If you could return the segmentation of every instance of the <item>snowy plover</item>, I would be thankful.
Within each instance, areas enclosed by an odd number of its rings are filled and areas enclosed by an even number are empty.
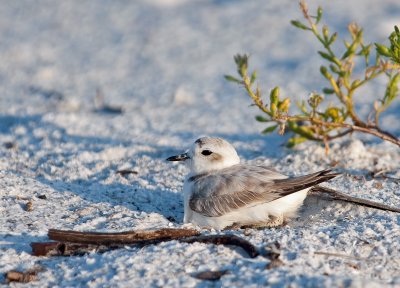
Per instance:
[[[226,141],[220,138],[202,137],[194,142],[191,148],[185,153],[167,158],[168,161],[186,161],[191,171],[187,176],[184,183],[184,223],[192,223],[201,227],[213,228],[219,230],[232,226],[275,227],[283,224],[286,219],[293,217],[312,187],[320,183],[331,179],[339,175],[326,170],[303,176],[290,178],[265,166],[240,164],[240,159],[234,147]]]

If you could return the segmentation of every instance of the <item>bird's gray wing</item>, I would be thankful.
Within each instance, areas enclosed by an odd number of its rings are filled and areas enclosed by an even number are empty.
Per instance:
[[[238,165],[234,166],[207,174],[198,175],[198,177],[192,177],[192,189],[191,197],[189,201],[189,207],[194,211],[208,217],[217,217],[240,208],[252,206],[257,204],[270,202],[280,198],[315,185],[333,178],[339,174],[329,173],[332,170],[325,170],[315,173],[303,176],[292,178],[286,178],[286,176],[262,166]]]

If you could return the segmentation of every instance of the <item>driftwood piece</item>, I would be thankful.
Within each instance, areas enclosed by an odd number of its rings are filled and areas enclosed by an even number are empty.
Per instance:
[[[37,274],[40,272],[44,271],[44,268],[40,266],[35,266],[33,268],[23,272],[14,270],[8,271],[5,275],[5,280],[8,285],[11,282],[29,283],[29,282],[38,280],[37,279]]]
[[[185,238],[178,240],[181,242],[189,243],[193,243],[197,242],[209,244],[222,245],[236,246],[241,248],[252,258],[256,258],[259,254],[258,249],[252,244],[248,241],[242,238],[235,235],[223,234],[225,235],[204,235]]]
[[[36,273],[26,272],[15,271],[13,270],[6,273],[6,281],[7,283],[14,282],[26,283],[37,280],[37,276]]]
[[[259,256],[258,249],[248,241],[235,235],[201,235],[197,230],[187,229],[171,229],[149,230],[143,230],[114,233],[90,232],[67,231],[50,229],[48,233],[49,238],[59,242],[31,242],[32,254],[36,256],[64,256],[81,255],[92,252],[100,253],[115,249],[119,249],[127,246],[140,247],[157,244],[161,242],[175,240],[186,243],[192,243],[196,242],[209,244],[222,245],[226,245],[240,247],[252,258]]]
[[[106,245],[127,244],[135,244],[144,241],[150,241],[154,240],[163,241],[167,241],[177,239],[184,237],[195,236],[200,234],[200,232],[193,229],[179,229],[163,228],[165,229],[153,230],[142,230],[121,232],[113,233],[91,232],[68,231],[64,230],[50,229],[48,233],[49,239],[62,242],[68,242],[84,244]]]
[[[104,245],[84,244],[79,243],[59,242],[33,242],[29,245],[31,245],[32,251],[32,255],[37,256],[81,256],[92,252],[101,253],[115,249],[123,248],[125,245],[120,244],[116,245],[108,246]]]
[[[312,188],[311,192],[312,192],[319,195],[323,197],[328,197],[329,199],[338,200],[355,204],[368,207],[386,211],[397,212],[395,213],[400,213],[400,208],[394,207],[373,201],[365,199],[363,199],[351,196],[333,189],[328,188],[320,186],[316,186]]]

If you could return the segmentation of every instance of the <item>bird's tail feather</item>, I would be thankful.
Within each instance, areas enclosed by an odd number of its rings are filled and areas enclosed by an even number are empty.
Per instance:
[[[329,188],[323,187],[318,185],[314,187],[313,187],[310,192],[318,193],[319,195],[323,194],[321,195],[329,196],[331,199],[344,201],[350,203],[382,210],[400,213],[400,208],[394,207],[373,201],[365,199],[357,198]]]
[[[329,173],[333,170],[327,169],[318,172],[298,177],[284,179],[274,180],[274,188],[280,191],[280,196],[285,196],[301,190],[309,188],[314,186],[320,183],[327,181],[342,174],[339,173]]]

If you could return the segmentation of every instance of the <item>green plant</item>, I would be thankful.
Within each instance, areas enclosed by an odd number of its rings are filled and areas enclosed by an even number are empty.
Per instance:
[[[300,112],[294,115],[290,114],[289,110],[291,102],[289,98],[281,98],[278,87],[273,88],[270,93],[268,104],[263,103],[261,90],[258,85],[254,89],[254,84],[257,77],[256,70],[249,74],[248,69],[249,56],[245,55],[236,55],[234,58],[240,78],[228,75],[224,75],[227,80],[243,86],[251,100],[265,115],[256,117],[256,121],[275,123],[267,128],[262,133],[269,133],[279,128],[279,133],[283,134],[286,129],[294,132],[294,136],[288,140],[287,146],[292,147],[299,143],[309,140],[324,142],[328,152],[328,142],[336,138],[342,137],[353,132],[361,132],[370,134],[400,146],[400,139],[388,132],[381,129],[379,123],[379,118],[382,112],[386,110],[399,94],[400,70],[400,32],[397,26],[394,27],[394,32],[389,36],[390,46],[375,43],[376,54],[373,65],[370,64],[372,44],[365,44],[363,38],[363,30],[353,23],[348,26],[351,41],[344,41],[344,51],[339,57],[332,48],[336,42],[338,33],[330,33],[327,26],[319,27],[322,16],[322,7],[318,8],[315,16],[310,15],[306,4],[301,0],[300,7],[307,24],[296,20],[290,22],[299,29],[311,32],[323,46],[323,50],[317,52],[328,63],[320,68],[320,72],[328,83],[328,87],[322,89],[323,94],[312,93],[307,102],[296,103]],[[354,97],[359,88],[379,76],[388,78],[385,92],[382,98],[375,101],[368,119],[364,120],[355,111]],[[331,104],[326,108],[322,109],[320,104],[327,98],[331,99],[336,96],[340,103],[336,105]],[[357,77],[354,72],[355,68],[361,62],[364,70],[362,77]],[[361,58],[362,61],[355,61]]]

